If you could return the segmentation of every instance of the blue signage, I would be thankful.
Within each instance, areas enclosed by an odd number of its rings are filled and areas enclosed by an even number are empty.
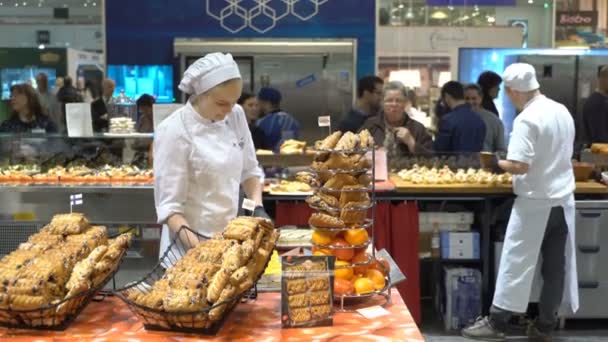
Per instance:
[[[481,6],[516,6],[516,0],[427,0],[427,5],[430,6],[476,6],[474,5]]]
[[[107,64],[124,65],[157,65],[178,64],[173,52],[173,39],[178,38],[211,38],[215,39],[252,38],[357,38],[357,73],[359,77],[375,73],[375,45],[376,1],[368,0],[184,0],[177,1],[161,0],[105,0]]]

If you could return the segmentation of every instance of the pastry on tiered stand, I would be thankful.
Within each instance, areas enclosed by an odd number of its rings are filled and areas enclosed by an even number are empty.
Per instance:
[[[314,255],[332,255],[336,257],[334,291],[335,299],[340,301],[340,310],[346,310],[345,301],[382,295],[385,299],[389,281],[387,269],[376,260],[374,248],[369,248],[373,243],[373,220],[368,218],[368,213],[374,209],[373,193],[374,189],[373,176],[373,164],[369,157],[373,158],[374,141],[368,131],[364,130],[360,134],[335,132],[323,140],[315,143],[315,157],[310,170],[317,176],[311,183],[317,185],[315,193],[306,200],[310,207],[319,211],[310,217],[309,224],[314,231],[312,237],[313,251]]]

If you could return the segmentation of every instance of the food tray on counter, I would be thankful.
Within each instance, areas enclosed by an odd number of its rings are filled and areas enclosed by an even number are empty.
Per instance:
[[[252,297],[249,291],[256,288],[256,284],[264,272],[259,273],[249,290],[222,301],[217,302],[206,308],[194,311],[166,311],[148,307],[140,304],[129,298],[128,291],[134,289],[144,292],[151,291],[152,287],[156,282],[164,277],[167,270],[176,264],[178,260],[185,256],[188,249],[181,240],[187,241],[191,247],[208,239],[187,227],[182,226],[178,232],[154,269],[141,279],[117,290],[115,294],[126,303],[132,312],[144,323],[144,327],[148,330],[168,331],[214,335],[221,329],[226,319],[234,307],[244,299]],[[214,309],[223,309],[223,314],[219,320],[212,320],[209,316]],[[264,269],[268,266],[276,244],[276,239],[273,248],[265,262]],[[198,241],[191,241],[190,236],[195,236]]]

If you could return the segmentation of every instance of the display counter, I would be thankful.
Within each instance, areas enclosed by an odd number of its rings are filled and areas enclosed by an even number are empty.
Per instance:
[[[214,337],[179,333],[148,331],[144,329],[142,322],[137,319],[124,303],[117,298],[110,297],[101,302],[91,302],[68,329],[59,332],[5,329],[0,327],[0,339],[9,338],[13,341],[87,341],[91,340],[124,341],[164,341],[169,340],[192,341],[206,340],[223,341],[278,341],[282,340],[297,341],[329,341],[374,340],[409,342],[420,342],[424,340],[409,311],[398,293],[393,290],[390,305],[385,307],[391,314],[370,320],[357,313],[335,313],[333,326],[326,327],[281,329],[281,310],[280,293],[260,293],[257,300],[238,304],[232,313],[230,313],[221,330]]]

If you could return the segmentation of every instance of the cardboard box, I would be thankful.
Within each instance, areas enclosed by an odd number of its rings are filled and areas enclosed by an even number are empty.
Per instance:
[[[474,214],[471,212],[458,212],[454,213],[440,212],[419,212],[419,223],[429,223],[431,224],[436,222],[440,224],[444,223],[459,224],[464,224],[471,225],[474,221]]]
[[[481,273],[478,269],[462,268],[444,267],[444,277],[443,288],[441,292],[441,306],[440,310],[444,320],[444,325],[446,330],[455,330],[460,329],[474,322],[476,318],[481,315],[481,286],[482,284]]]
[[[441,253],[442,259],[480,259],[480,236],[478,232],[446,232],[444,231],[440,233]]]

